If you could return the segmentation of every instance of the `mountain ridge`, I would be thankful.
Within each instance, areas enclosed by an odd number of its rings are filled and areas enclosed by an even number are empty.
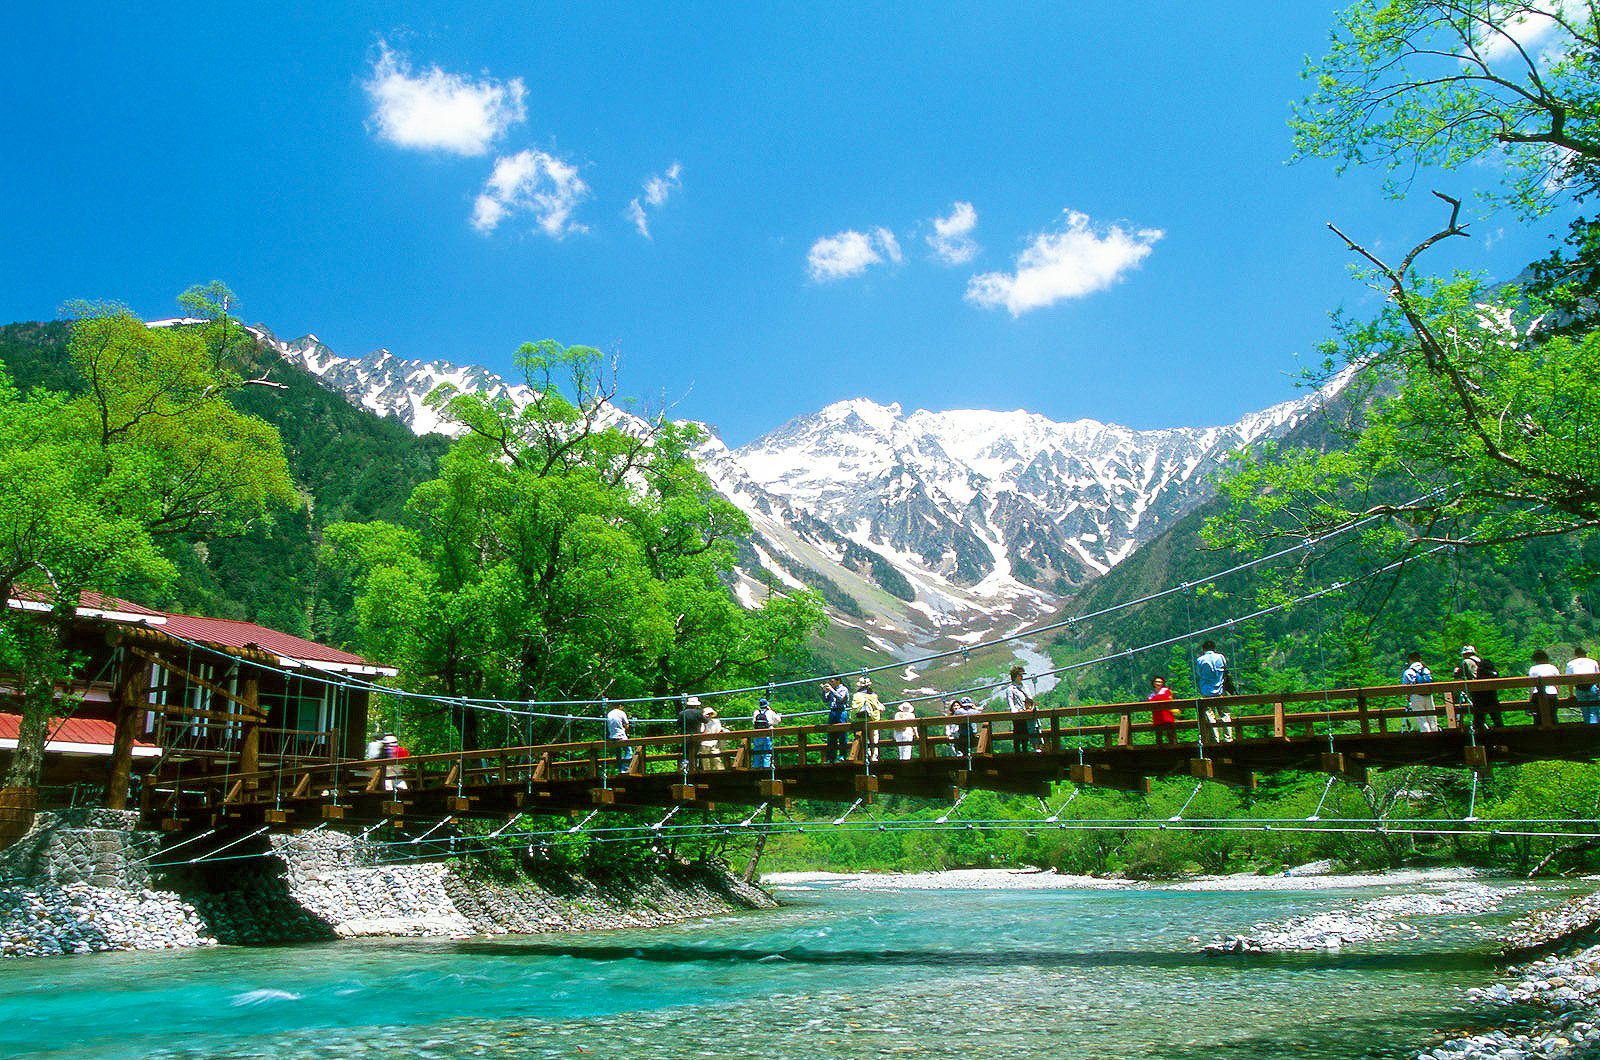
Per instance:
[[[1249,414],[1228,425],[1138,430],[1085,418],[1063,423],[1027,411],[915,410],[852,397],[796,417],[742,446],[730,449],[709,425],[696,457],[716,488],[749,516],[755,533],[736,573],[734,591],[748,606],[775,585],[825,587],[839,624],[858,629],[870,649],[895,654],[921,648],[975,622],[1029,623],[1054,612],[1067,595],[1116,566],[1146,541],[1216,492],[1209,478],[1235,450],[1287,432],[1326,398],[1321,391]],[[361,408],[400,419],[415,433],[458,433],[423,399],[441,383],[525,404],[535,391],[479,367],[404,359],[383,348],[356,359],[339,355],[311,335],[286,341],[260,326],[252,329],[264,344]]]

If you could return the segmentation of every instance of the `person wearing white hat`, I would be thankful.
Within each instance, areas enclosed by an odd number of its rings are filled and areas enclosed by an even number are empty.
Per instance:
[[[705,741],[700,746],[700,768],[712,770],[723,770],[725,766],[722,756],[723,747],[720,741]],[[714,707],[706,706],[703,710],[704,723],[702,733],[706,734],[721,733],[726,731]]]

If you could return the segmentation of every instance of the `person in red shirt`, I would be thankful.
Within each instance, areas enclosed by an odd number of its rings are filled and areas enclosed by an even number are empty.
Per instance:
[[[1176,745],[1176,714],[1172,709],[1152,706],[1152,721],[1154,725],[1155,740],[1158,746],[1163,744]],[[1168,703],[1172,698],[1172,692],[1163,674],[1151,677],[1151,685],[1153,690],[1148,699],[1151,703]]]

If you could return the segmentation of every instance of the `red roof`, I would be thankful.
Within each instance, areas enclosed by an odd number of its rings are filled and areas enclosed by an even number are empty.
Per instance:
[[[56,744],[74,744],[110,748],[115,739],[115,723],[108,720],[88,718],[70,717],[65,719],[53,718],[49,721],[47,750],[57,750]],[[0,741],[16,741],[19,735],[21,718],[17,714],[0,713]],[[135,738],[134,744],[136,748],[155,749],[156,745]]]
[[[331,664],[337,667],[359,667],[390,670],[381,664],[370,661],[358,655],[245,621],[208,618],[161,611],[114,597],[86,591],[80,599],[80,612],[103,612],[95,616],[117,624],[138,625],[141,618],[151,619],[149,626],[176,637],[234,649],[257,648],[290,660],[315,664]]]

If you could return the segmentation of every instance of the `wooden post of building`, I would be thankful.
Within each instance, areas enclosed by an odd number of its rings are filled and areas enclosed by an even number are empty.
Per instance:
[[[127,796],[131,775],[133,742],[137,733],[141,709],[147,696],[149,684],[149,666],[145,661],[124,650],[112,694],[115,730],[105,804],[109,809],[122,810],[127,808]]]
[[[242,717],[242,732],[239,768],[247,790],[259,789],[261,782],[258,775],[260,768],[260,734],[259,681],[253,666],[240,681],[240,701],[236,706]]]

